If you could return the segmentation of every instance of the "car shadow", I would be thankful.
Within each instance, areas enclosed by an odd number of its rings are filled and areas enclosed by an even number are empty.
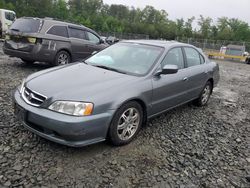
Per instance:
[[[31,64],[25,63],[21,61],[15,61],[14,63],[14,67],[15,66],[18,68],[26,69],[28,70],[32,70],[34,69],[40,71],[38,70],[43,70],[49,68],[50,68],[53,66],[47,63],[40,62],[36,62]]]

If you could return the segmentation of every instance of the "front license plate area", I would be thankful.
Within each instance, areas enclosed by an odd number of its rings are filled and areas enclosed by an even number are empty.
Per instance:
[[[14,105],[14,109],[15,117],[17,121],[24,121],[26,117],[26,110],[24,109],[16,103]]]

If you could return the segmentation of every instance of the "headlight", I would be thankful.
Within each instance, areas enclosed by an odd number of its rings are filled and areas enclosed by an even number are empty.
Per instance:
[[[22,93],[23,93],[25,82],[25,78],[22,82],[21,86],[19,88],[19,92]]]
[[[93,108],[93,104],[91,103],[78,102],[66,101],[57,101],[53,103],[49,106],[49,108],[50,110],[66,114],[76,116],[87,116],[92,114]]]

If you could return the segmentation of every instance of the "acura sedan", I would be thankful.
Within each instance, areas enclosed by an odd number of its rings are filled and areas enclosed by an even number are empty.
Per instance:
[[[135,138],[143,125],[145,125],[148,119],[188,102],[192,101],[199,106],[203,106],[207,104],[214,88],[218,82],[219,78],[219,68],[217,64],[209,61],[203,53],[193,46],[172,41],[165,41],[139,40],[137,41],[124,41],[113,45],[95,54],[83,62],[80,62],[56,67],[38,72],[28,76],[18,88],[15,93],[15,112],[19,120],[21,120],[26,128],[38,135],[52,141],[62,144],[75,147],[89,145],[109,139],[115,145],[123,145],[128,143]]]

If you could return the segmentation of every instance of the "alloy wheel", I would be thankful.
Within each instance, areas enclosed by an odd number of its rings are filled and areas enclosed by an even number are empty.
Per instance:
[[[69,60],[69,59],[68,55],[67,55],[63,53],[59,55],[58,58],[58,63],[59,65],[63,65],[68,64]]]
[[[118,136],[120,139],[125,141],[130,139],[136,132],[139,126],[140,120],[140,115],[139,111],[135,108],[130,108],[126,110],[125,110],[120,117],[118,123],[117,130]]]
[[[211,93],[211,89],[209,84],[207,85],[206,86],[203,91],[201,97],[201,102],[202,104],[206,104],[208,101]]]

